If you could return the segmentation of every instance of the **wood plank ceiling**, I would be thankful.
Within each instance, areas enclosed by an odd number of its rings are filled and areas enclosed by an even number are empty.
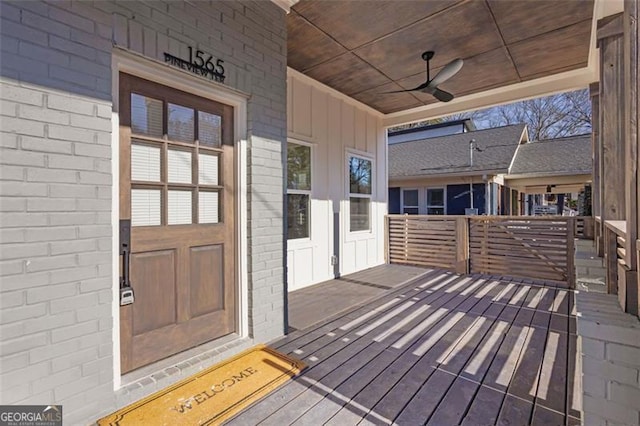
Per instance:
[[[593,10],[593,0],[401,0],[348,1],[342,0],[300,0],[288,16],[288,65],[313,78],[384,113],[389,113],[437,102],[431,95],[420,92],[385,94],[380,92],[413,88],[426,81],[425,64],[421,57],[422,51],[431,50],[436,52],[431,64],[431,76],[451,60],[461,56],[465,61],[463,69],[440,87],[458,97],[494,88],[587,66]]]

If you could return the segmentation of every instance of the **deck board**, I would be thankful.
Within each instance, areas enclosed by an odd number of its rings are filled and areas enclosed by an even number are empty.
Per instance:
[[[385,290],[392,289],[403,285],[419,276],[430,272],[431,270],[409,266],[391,265],[382,265],[377,267],[315,285],[289,293],[288,297],[289,313],[289,326],[298,330],[305,329],[317,323],[351,308],[356,304],[383,294]]]
[[[340,308],[328,316],[323,308],[307,315],[305,322],[321,312],[319,319],[275,342],[270,346],[305,361],[308,367],[303,373],[229,421],[231,425],[258,424],[279,426],[317,424],[339,425],[362,424],[512,424],[579,423],[579,408],[573,406],[576,337],[571,332],[572,291],[539,279],[515,279],[499,276],[463,276],[443,271],[427,271],[395,265],[388,265],[384,268],[375,268],[314,289],[298,297],[297,305],[311,311],[316,304],[326,302],[336,295],[325,294],[356,286],[361,287],[359,300],[350,294],[347,298],[351,308]],[[371,289],[381,292],[373,299],[369,298]]]

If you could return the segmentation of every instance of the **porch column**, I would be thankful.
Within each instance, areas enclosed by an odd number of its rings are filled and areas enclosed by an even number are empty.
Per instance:
[[[601,149],[601,219],[605,234],[604,254],[607,266],[607,288],[610,293],[626,294],[626,287],[619,289],[619,284],[624,281],[624,270],[619,280],[616,273],[618,256],[615,243],[615,238],[609,238],[611,233],[606,226],[606,222],[612,220],[624,220],[626,212],[624,183],[625,185],[625,152],[624,135],[625,125],[624,120],[625,116],[623,87],[624,75],[624,41],[623,12],[598,20],[597,43],[600,52],[599,119],[599,138]],[[626,304],[625,300],[620,300],[623,311]]]
[[[604,18],[599,21],[597,35],[600,53],[599,122],[599,138],[602,149],[601,177],[602,183],[601,197],[602,201],[601,217],[603,221],[610,220],[623,220],[626,212],[624,192],[625,177],[624,168],[625,161],[624,138],[624,106],[622,93],[623,89],[623,38],[622,13]]]
[[[638,240],[638,230],[640,226],[640,216],[638,212],[640,208],[640,189],[637,185],[640,181],[638,166],[640,162],[638,123],[639,117],[639,93],[638,88],[640,76],[638,72],[640,59],[638,49],[639,40],[638,24],[639,4],[640,0],[625,0],[623,21],[624,33],[624,86],[625,118],[625,155],[626,159],[625,170],[625,186],[627,230],[625,262],[630,271],[627,281],[629,290],[634,292],[636,305],[629,310],[633,312],[635,307],[635,314],[640,316],[640,277],[638,273],[638,266],[640,255]]]
[[[602,186],[602,181],[601,177],[602,169],[602,146],[599,131],[599,119],[600,115],[599,106],[599,83],[595,82],[589,86],[592,110],[592,164],[593,168],[592,201],[592,217],[601,217],[602,207],[602,200],[601,196]],[[603,223],[594,220],[594,241],[598,255],[602,257],[604,255],[603,230]]]

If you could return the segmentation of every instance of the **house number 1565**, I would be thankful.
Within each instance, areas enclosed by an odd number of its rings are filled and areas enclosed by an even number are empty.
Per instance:
[[[224,61],[221,59],[216,60],[215,65],[212,61],[214,57],[200,50],[196,50],[194,57],[193,48],[189,45],[189,58],[190,62],[198,67],[204,68],[212,73],[220,75],[224,75],[225,70],[223,66]]]

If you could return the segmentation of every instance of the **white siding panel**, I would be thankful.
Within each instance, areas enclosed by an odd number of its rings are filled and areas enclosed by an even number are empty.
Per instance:
[[[334,240],[338,238],[339,272],[344,275],[381,264],[384,260],[383,216],[386,209],[387,188],[386,177],[386,149],[381,117],[362,105],[291,70],[288,81],[288,136],[293,141],[311,142],[313,153],[312,194],[311,201],[311,234],[309,240],[294,240],[289,242],[287,256],[289,291],[333,278],[334,268],[331,264],[331,257],[334,253]],[[369,154],[374,162],[374,189],[371,206],[371,232],[349,233],[346,158],[347,149]],[[339,214],[338,229],[334,229],[334,213]]]
[[[355,107],[346,103],[342,102],[342,141],[344,147],[355,148]]]
[[[296,286],[295,275],[295,264],[294,260],[296,251],[294,250],[287,250],[287,276],[288,290],[291,291],[296,289],[295,284]]]
[[[287,129],[290,134],[293,132],[293,123],[295,119],[295,112],[293,109],[293,88],[294,80],[292,76],[288,76],[287,81],[287,88],[288,86],[287,95],[287,112],[288,116],[287,123]]]
[[[368,264],[368,256],[367,252],[368,244],[368,240],[365,239],[361,240],[357,240],[355,244],[355,266],[357,270],[361,270],[367,268]]]
[[[328,94],[314,87],[312,90],[312,123],[312,134],[313,140],[321,143],[323,147],[326,147],[329,140],[328,135]],[[320,164],[326,164],[325,162]]]
[[[349,241],[342,244],[343,252],[342,250],[343,263],[342,261],[343,274],[352,273],[357,271],[356,264],[356,241]]]
[[[378,119],[367,114],[366,121],[366,151],[370,153],[375,154],[377,149],[378,143],[378,134],[379,136],[378,127]]]
[[[367,151],[366,137],[367,123],[367,117],[364,111],[359,109],[355,109],[354,121],[355,131],[354,137],[355,141],[355,149],[362,151]]]
[[[302,82],[296,79],[294,79],[292,87],[293,87],[293,97],[292,102],[295,113],[293,124],[293,131],[296,135],[301,136],[312,137],[312,109],[311,105],[312,99],[311,93],[312,89],[309,85]]]
[[[366,249],[367,255],[367,265],[371,265],[372,266],[376,264],[376,262],[378,254],[378,250],[377,245],[378,239],[372,239],[374,238],[366,240],[367,245]]]

